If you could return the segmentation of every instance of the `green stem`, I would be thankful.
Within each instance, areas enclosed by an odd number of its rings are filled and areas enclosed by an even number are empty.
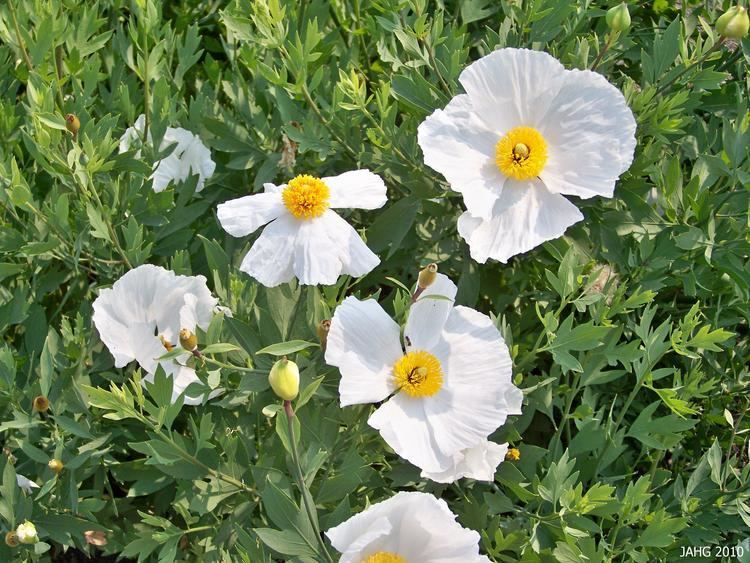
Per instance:
[[[253,368],[249,368],[226,363],[214,359],[204,355],[200,355],[201,359],[207,363],[228,369],[240,371],[249,372],[255,373],[257,371]]]
[[[144,79],[144,113],[145,119],[143,135],[143,143],[148,144],[148,136],[150,124],[150,88],[149,65],[148,38],[148,34],[144,30],[143,37],[143,48],[142,46],[144,65],[143,73]]]
[[[294,424],[295,414],[290,400],[284,400],[284,408],[288,419],[292,456],[297,476],[298,484],[307,515],[311,525],[321,547],[323,556],[328,563],[333,563],[333,560],[328,551],[324,541],[321,536],[314,510],[309,501],[309,493],[305,483],[300,461]]]
[[[33,71],[33,65],[29,55],[26,49],[25,44],[21,35],[20,30],[18,23],[14,4],[14,0],[8,0],[8,5],[10,13],[13,23],[16,35],[22,55],[24,59],[26,65],[29,71]]]
[[[598,66],[602,60],[603,57],[612,45],[619,34],[615,32],[607,34],[607,39],[604,46],[597,56],[594,60],[591,67],[590,71],[595,71]]]

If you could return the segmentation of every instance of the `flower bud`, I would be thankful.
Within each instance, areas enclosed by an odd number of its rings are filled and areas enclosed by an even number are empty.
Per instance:
[[[299,370],[297,365],[285,357],[274,364],[269,374],[269,383],[276,395],[286,401],[290,401],[297,397],[299,390]]]
[[[521,456],[520,451],[516,448],[509,448],[506,454],[505,459],[507,461],[516,461],[520,460]]]
[[[17,527],[15,534],[18,541],[23,544],[32,544],[37,543],[38,539],[37,531],[34,524],[27,520],[22,524]],[[7,541],[7,535],[6,537],[6,543]]]
[[[80,128],[80,121],[78,117],[73,114],[68,114],[65,119],[66,123],[66,129],[70,132],[75,136],[76,136]]]
[[[84,532],[84,537],[87,543],[99,547],[106,546],[108,542],[106,535],[103,531],[96,531],[90,530]]]
[[[631,19],[627,4],[624,2],[614,7],[609,9],[606,14],[606,23],[611,30],[618,33],[626,31],[631,26]]]
[[[45,396],[37,396],[33,399],[32,406],[32,411],[40,413],[44,413],[48,411],[50,404],[49,400]]]
[[[62,461],[58,459],[52,459],[48,462],[48,466],[54,473],[59,474],[64,469],[64,465]]]
[[[191,352],[197,348],[198,341],[196,335],[192,331],[185,329],[181,329],[179,335],[179,341],[181,346],[186,350]]]
[[[746,10],[743,6],[733,6],[725,13],[717,19],[715,28],[719,35],[725,38],[739,40],[747,36],[750,25],[750,19]]]
[[[316,330],[321,349],[325,350],[327,343],[328,334],[330,330],[331,321],[327,319],[320,322],[317,327]]]
[[[5,541],[6,545],[12,548],[18,547],[19,543],[19,542],[15,531],[10,531],[6,533],[5,537]]]
[[[423,290],[432,285],[435,281],[437,277],[438,266],[434,263],[431,263],[420,271],[418,278],[418,285],[419,289]]]

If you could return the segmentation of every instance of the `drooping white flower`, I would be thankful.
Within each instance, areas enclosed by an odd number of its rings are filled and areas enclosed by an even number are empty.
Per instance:
[[[318,178],[308,175],[299,175],[283,185],[264,184],[264,192],[228,201],[218,206],[217,215],[223,229],[236,238],[246,236],[268,223],[241,263],[240,269],[270,288],[288,282],[295,277],[304,285],[331,285],[344,273],[358,278],[368,273],[379,264],[379,259],[366,245],[355,230],[332,209],[341,208],[357,208],[370,210],[382,207],[386,202],[386,188],[382,179],[368,170],[356,170],[332,177]]]
[[[194,370],[173,360],[156,361],[178,343],[180,330],[185,329],[194,332],[196,327],[206,330],[212,319],[217,302],[206,285],[206,278],[202,276],[182,276],[158,266],[146,264],[129,271],[113,284],[112,288],[102,290],[93,304],[93,320],[102,340],[114,357],[116,367],[120,368],[135,360],[148,374],[143,381],[152,381],[159,364],[173,381],[173,402],[192,382],[200,382]],[[201,398],[184,397],[185,404],[200,404]]]
[[[399,492],[388,500],[375,504],[326,532],[334,548],[342,553],[339,563],[489,563],[489,559],[479,553],[479,534],[460,525],[444,500],[435,498],[432,494],[416,492]]]
[[[205,181],[213,175],[216,165],[211,158],[210,150],[206,147],[198,136],[183,128],[168,127],[158,150],[164,151],[171,145],[176,144],[171,153],[154,164],[154,171],[152,175],[153,189],[156,193],[164,191],[171,182],[184,182],[190,175],[197,174],[199,178],[196,187],[197,193],[205,187]],[[134,144],[142,140],[145,126],[145,116],[141,114],[133,126],[128,128],[120,139],[119,148],[120,153],[126,152]],[[149,132],[149,143],[151,141]]]
[[[397,453],[421,469],[423,476],[449,482],[464,476],[492,479],[492,475],[480,465],[493,463],[497,456],[494,450],[488,455],[487,437],[505,422],[508,415],[521,413],[522,393],[511,381],[512,369],[510,355],[501,335],[489,317],[470,308],[452,305],[457,288],[444,274],[438,274],[436,280],[411,307],[404,331],[405,353],[401,345],[399,327],[373,299],[362,301],[350,296],[335,310],[328,335],[325,359],[341,371],[340,392],[341,406],[385,401],[367,420]]]
[[[454,190],[462,194],[467,210],[458,221],[459,234],[469,243],[472,257],[481,264],[491,257],[505,263],[512,256],[529,250],[548,240],[561,236],[567,228],[584,217],[564,195],[590,198],[595,196],[612,197],[617,178],[630,167],[636,143],[636,122],[621,92],[598,73],[586,70],[566,70],[561,63],[547,53],[505,47],[472,63],[458,77],[466,92],[453,98],[444,109],[435,111],[418,127],[418,141],[423,151],[426,164],[444,175]]]
[[[26,493],[31,495],[32,490],[40,488],[38,484],[24,476],[20,474],[16,474],[16,479],[18,487],[22,489]]]

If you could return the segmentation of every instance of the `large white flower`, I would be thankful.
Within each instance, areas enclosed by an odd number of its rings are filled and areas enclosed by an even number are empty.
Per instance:
[[[489,559],[479,553],[479,534],[460,525],[444,500],[436,498],[430,494],[415,492],[399,492],[388,500],[372,505],[365,510],[326,532],[334,548],[342,553],[339,563],[489,563]]]
[[[213,175],[216,165],[212,159],[210,151],[203,143],[198,136],[183,128],[176,128],[168,127],[161,142],[159,150],[164,151],[171,145],[177,143],[169,155],[154,164],[153,181],[153,190],[158,193],[164,191],[170,182],[184,182],[190,175],[197,174],[199,178],[196,187],[196,191],[201,191],[204,187],[205,181]],[[120,139],[119,148],[120,153],[130,150],[132,144],[142,141],[145,124],[145,116],[141,114],[133,126],[128,128]]]
[[[269,222],[241,263],[240,269],[270,288],[297,278],[302,285],[332,285],[342,273],[357,277],[368,273],[379,264],[379,259],[366,245],[355,230],[332,209],[339,208],[357,208],[370,210],[382,207],[386,202],[386,188],[382,179],[368,170],[356,170],[332,177],[318,178],[307,175],[297,176],[284,185],[264,184],[264,192],[235,199],[219,205],[217,211],[218,218],[225,231],[236,237],[246,236]]]
[[[452,305],[457,286],[444,275],[438,274],[437,279],[411,307],[404,331],[405,353],[400,342],[400,328],[373,299],[362,301],[350,296],[335,310],[327,340],[326,361],[340,369],[341,379],[339,389],[342,406],[388,400],[370,416],[368,423],[379,431],[387,443],[401,456],[423,470],[423,476],[449,482],[464,476],[492,479],[497,455],[487,444],[487,437],[502,424],[510,414],[520,414],[522,394],[511,382],[512,368],[510,355],[501,335],[489,317],[470,308]],[[476,461],[480,458],[482,463],[494,463],[492,475],[480,469]]]
[[[172,360],[156,361],[179,342],[179,331],[184,328],[194,333],[196,327],[207,329],[213,316],[217,302],[206,285],[206,278],[202,276],[182,276],[158,266],[146,264],[129,271],[113,284],[112,288],[102,290],[93,304],[93,320],[102,340],[114,357],[116,367],[123,367],[134,360],[149,374],[143,381],[152,381],[159,364],[173,381],[173,402],[191,383],[200,381],[193,369]],[[184,397],[185,404],[201,404],[201,398]]]
[[[467,210],[458,221],[459,234],[469,242],[472,257],[483,264],[490,257],[505,263],[509,258],[563,234],[567,227],[581,220],[583,215],[564,195],[586,198],[597,196],[612,197],[616,180],[631,164],[635,147],[636,122],[621,92],[599,74],[588,70],[566,70],[561,63],[546,53],[506,47],[481,58],[464,69],[459,79],[466,92],[453,98],[443,110],[437,110],[418,127],[418,138],[426,164],[444,175],[454,190],[462,194]]]

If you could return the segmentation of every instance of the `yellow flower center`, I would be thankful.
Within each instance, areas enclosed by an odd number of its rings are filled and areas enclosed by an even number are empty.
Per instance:
[[[435,395],[442,388],[443,378],[440,361],[433,355],[423,350],[417,350],[408,353],[399,359],[393,366],[393,371],[396,387],[413,397],[427,397]]]
[[[389,552],[378,552],[361,561],[364,563],[407,563],[406,559],[396,554]]]
[[[320,216],[328,209],[329,205],[330,191],[328,187],[321,179],[308,175],[299,175],[289,181],[282,193],[283,203],[293,216],[299,219],[312,219]]]
[[[500,171],[507,176],[519,180],[524,180],[537,177],[544,167],[548,157],[546,141],[539,131],[530,127],[516,127],[508,132],[496,145],[496,163]]]

